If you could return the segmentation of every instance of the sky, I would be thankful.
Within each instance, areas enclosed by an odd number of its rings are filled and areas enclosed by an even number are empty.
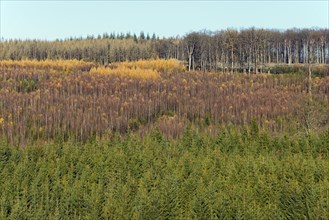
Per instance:
[[[251,1],[243,0],[225,1],[221,0],[203,1],[174,0],[166,1],[141,1],[137,0],[131,1],[116,1],[110,0],[94,1],[62,0],[58,1],[0,0],[0,36],[4,39],[34,39],[51,40],[92,35],[107,33],[134,33],[138,35],[142,31],[162,37],[171,37],[182,36],[192,31],[208,30],[213,31],[234,28],[238,29],[252,27],[284,30],[290,28],[329,28],[329,0],[315,1],[317,0],[289,1],[278,0],[272,1],[265,0]]]

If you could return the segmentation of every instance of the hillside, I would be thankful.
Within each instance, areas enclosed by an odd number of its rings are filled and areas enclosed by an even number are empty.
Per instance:
[[[105,66],[98,63],[74,60],[24,60],[20,61],[6,60],[0,62],[0,219],[234,219],[238,218],[247,219],[328,219],[329,165],[329,130],[328,126],[329,76],[320,75],[308,78],[305,66],[299,66],[298,71],[284,74],[258,74],[191,71],[180,61],[156,59],[127,62],[115,62]],[[312,70],[324,68],[313,64]]]

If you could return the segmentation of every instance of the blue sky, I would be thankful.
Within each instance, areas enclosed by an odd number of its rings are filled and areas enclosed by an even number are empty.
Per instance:
[[[105,32],[112,33],[128,32],[138,34],[142,31],[152,34],[154,32],[161,37],[182,36],[191,31],[197,31],[205,29],[214,31],[229,28],[245,28],[253,26],[263,28],[285,29],[294,27],[301,28],[309,28],[313,27],[328,28],[329,24],[329,0],[315,1],[265,1],[185,1],[103,1],[64,1],[28,1],[0,0],[1,12],[1,22],[0,31],[1,37],[7,39],[12,38],[29,39],[33,38],[53,40],[57,38],[67,38],[71,36],[86,36],[91,33],[96,36]]]

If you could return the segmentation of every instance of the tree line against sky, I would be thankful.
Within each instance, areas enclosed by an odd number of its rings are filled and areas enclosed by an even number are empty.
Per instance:
[[[127,33],[116,34],[114,33],[95,36],[89,35],[85,38],[70,38],[63,40],[50,41],[44,40],[5,40],[0,43],[0,59],[10,59],[14,60],[29,59],[45,60],[46,59],[75,59],[89,61],[94,61],[103,65],[114,62],[161,58],[166,59],[174,58],[185,62],[186,66],[189,70],[216,71],[243,72],[261,72],[268,71],[273,64],[306,64],[310,63],[323,64],[329,64],[329,29],[290,29],[283,31],[268,29],[249,28],[240,30],[232,29],[222,30],[214,32],[208,31],[191,32],[182,37],[160,38],[154,34],[150,35],[142,32],[139,35]]]

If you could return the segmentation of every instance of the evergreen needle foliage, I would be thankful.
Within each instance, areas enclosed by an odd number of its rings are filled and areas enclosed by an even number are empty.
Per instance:
[[[320,136],[303,136],[298,140],[291,138],[270,138],[265,132],[255,136],[253,127],[242,133],[234,129],[223,130],[214,137],[198,133],[192,129],[187,129],[183,137],[177,140],[168,141],[158,133],[149,134],[143,139],[131,134],[125,137],[114,135],[111,139],[100,141],[92,141],[82,145],[69,142],[62,143],[36,144],[23,149],[1,144],[0,149],[0,219],[238,219],[329,219],[329,143],[328,132]]]

